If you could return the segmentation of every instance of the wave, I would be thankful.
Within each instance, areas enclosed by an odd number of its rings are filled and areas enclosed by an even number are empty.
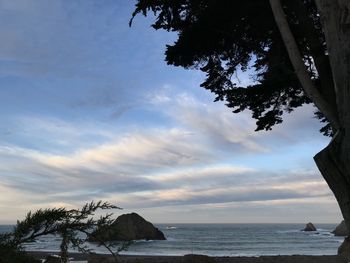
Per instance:
[[[298,230],[293,229],[291,230],[284,230],[276,231],[276,233],[299,233],[304,231],[298,229]]]
[[[168,230],[171,230],[178,229],[178,227],[172,226],[166,226],[167,231]]]

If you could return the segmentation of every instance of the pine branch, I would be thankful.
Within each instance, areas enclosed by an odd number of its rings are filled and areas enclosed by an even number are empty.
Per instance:
[[[5,248],[7,247],[18,251],[22,250],[25,243],[34,241],[39,237],[52,234],[61,236],[62,240],[60,245],[61,257],[61,261],[65,263],[68,259],[68,249],[70,245],[83,253],[92,253],[86,244],[88,238],[93,230],[97,228],[109,228],[114,222],[113,213],[107,213],[96,219],[94,216],[97,210],[122,209],[107,202],[100,201],[96,202],[91,202],[86,204],[80,209],[53,208],[47,209],[40,209],[33,213],[29,211],[23,221],[18,221],[13,231],[9,233],[0,234],[0,247]],[[114,243],[107,244],[103,240],[99,240],[99,245],[104,246],[115,259],[119,252],[127,248],[127,244],[122,244],[122,246],[118,247],[117,252],[113,252]],[[85,238],[80,237],[76,234],[79,232],[86,234]]]

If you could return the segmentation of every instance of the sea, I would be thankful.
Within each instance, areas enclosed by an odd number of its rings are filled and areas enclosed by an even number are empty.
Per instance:
[[[128,247],[128,251],[123,251],[119,254],[136,255],[171,255],[202,254],[212,256],[250,256],[273,255],[336,255],[338,248],[344,239],[343,237],[336,237],[331,232],[336,226],[336,224],[316,224],[317,232],[305,232],[300,230],[306,226],[302,224],[155,224],[165,235],[167,240],[136,241]],[[25,245],[25,249],[29,251],[58,251],[60,243],[60,236],[45,236],[34,242]],[[97,253],[109,253],[106,249],[97,246],[93,244],[88,245]],[[9,231],[14,227],[1,225],[0,232]]]

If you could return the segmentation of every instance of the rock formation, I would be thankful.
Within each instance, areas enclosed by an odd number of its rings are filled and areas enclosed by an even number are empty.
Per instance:
[[[331,232],[336,236],[348,236],[349,234],[349,232],[346,225],[344,220]]]
[[[338,249],[338,255],[342,257],[347,262],[349,262],[350,256],[350,241],[348,237],[346,238],[345,239],[341,245]]]
[[[310,222],[309,223],[308,222],[303,230],[304,231],[317,231],[316,227]]]
[[[120,241],[143,240],[141,239],[150,240],[164,240],[166,239],[163,233],[151,223],[147,221],[136,213],[129,214],[125,214],[118,217],[109,229],[98,229],[91,234],[89,240],[94,242],[99,240],[108,241]]]

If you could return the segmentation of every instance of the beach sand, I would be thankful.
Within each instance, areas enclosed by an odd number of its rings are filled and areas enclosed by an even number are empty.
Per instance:
[[[184,257],[182,256],[123,256],[118,256],[119,262],[124,263],[189,263],[193,262],[198,263],[254,263],[343,263],[347,262],[336,256],[307,256],[303,255],[283,256],[271,256],[249,257],[209,257],[211,258],[203,257],[197,257],[197,259],[193,261],[190,260],[189,256]],[[81,254],[77,253],[71,253],[70,256],[74,260],[70,262],[80,263],[87,262],[88,258],[88,255]],[[37,258],[43,259],[52,254],[56,254],[53,252],[28,252]],[[110,255],[99,255],[102,257],[107,257],[112,259]]]

